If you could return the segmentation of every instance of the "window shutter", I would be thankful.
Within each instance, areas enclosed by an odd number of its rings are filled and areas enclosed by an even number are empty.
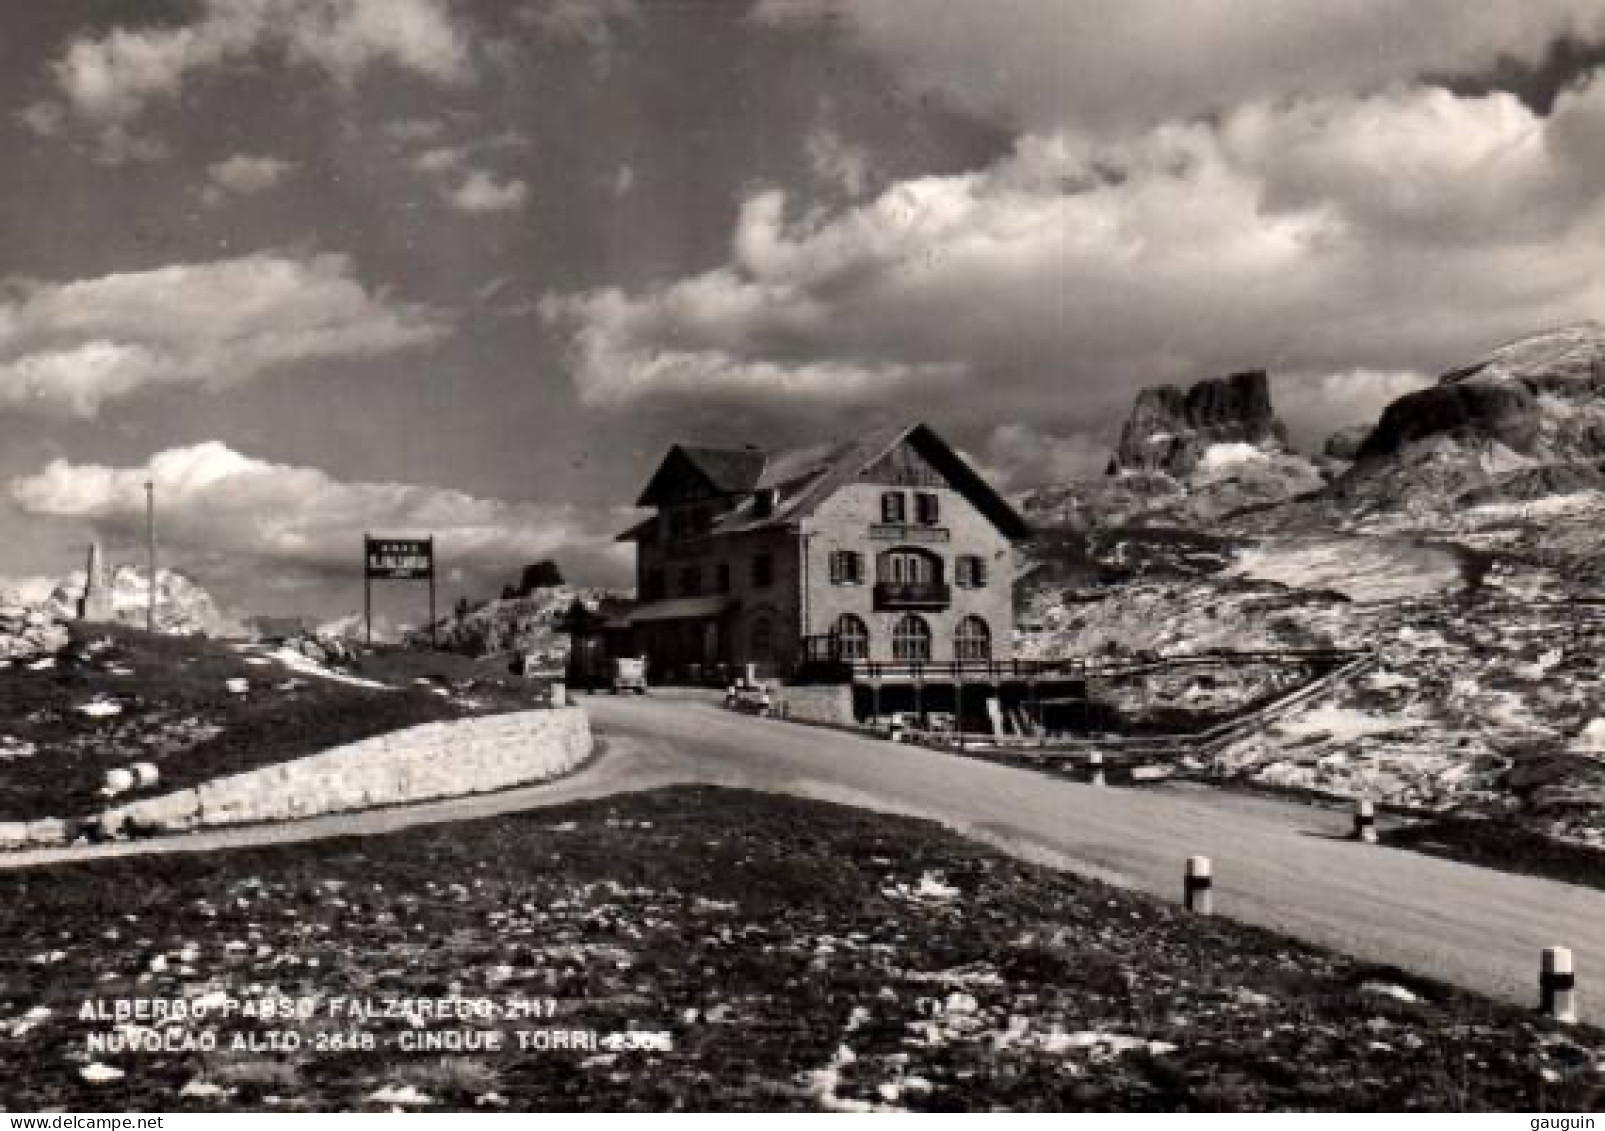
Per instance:
[[[973,559],[973,585],[978,588],[986,586],[987,582],[987,563],[984,558],[978,556]]]
[[[935,494],[927,493],[918,493],[916,497],[917,520],[924,525],[935,525],[939,520],[939,498]]]
[[[861,553],[854,551],[847,551],[847,563],[849,579],[853,584],[862,584],[864,580],[864,558]]]

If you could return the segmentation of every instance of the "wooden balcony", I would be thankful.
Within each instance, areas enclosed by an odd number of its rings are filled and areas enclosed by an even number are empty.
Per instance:
[[[939,581],[924,582],[881,582],[874,585],[873,596],[874,608],[878,611],[909,610],[939,610],[947,608],[951,603],[951,589],[947,583]]]

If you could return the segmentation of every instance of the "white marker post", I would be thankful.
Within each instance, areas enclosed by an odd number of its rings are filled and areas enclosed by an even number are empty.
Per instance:
[[[900,714],[893,718],[890,724],[888,739],[896,744],[905,741],[905,724]]]
[[[1210,858],[1203,856],[1192,856],[1187,859],[1184,883],[1184,901],[1186,909],[1202,915],[1212,914],[1212,868]]]
[[[1572,951],[1565,947],[1550,947],[1543,950],[1541,956],[1540,989],[1540,1009],[1542,1013],[1560,1022],[1570,1024],[1577,1020],[1574,986],[1575,980]]]
[[[1096,787],[1106,786],[1105,772],[1103,764],[1103,755],[1101,751],[1092,751],[1089,755],[1089,762],[1090,784]]]
[[[1369,799],[1360,799],[1356,804],[1354,819],[1354,839],[1364,843],[1373,844],[1377,843],[1377,835],[1375,825],[1375,811],[1374,802]]]

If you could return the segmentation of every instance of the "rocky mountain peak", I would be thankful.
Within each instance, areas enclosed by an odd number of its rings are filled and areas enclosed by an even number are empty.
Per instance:
[[[1247,444],[1285,451],[1288,445],[1286,430],[1272,409],[1267,373],[1258,369],[1200,381],[1185,389],[1174,385],[1151,386],[1140,390],[1108,468],[1110,474],[1134,471],[1161,471],[1179,478],[1191,474],[1211,447],[1218,444]]]
[[[1595,319],[1581,322],[1525,336],[1495,348],[1478,361],[1442,374],[1439,384],[1446,385],[1473,382],[1524,382],[1539,390],[1581,385],[1605,391],[1605,325]]]
[[[1389,405],[1357,454],[1361,461],[1377,461],[1398,453],[1408,445],[1434,438],[1473,444],[1497,443],[1514,452],[1545,460],[1591,460],[1605,457],[1605,325],[1593,320],[1527,336],[1497,347],[1478,360],[1444,373],[1436,385],[1408,394]]]

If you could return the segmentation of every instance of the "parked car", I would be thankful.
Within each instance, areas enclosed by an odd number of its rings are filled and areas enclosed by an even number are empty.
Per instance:
[[[611,689],[615,695],[629,690],[642,695],[647,693],[646,657],[634,658],[619,658],[615,660]]]

